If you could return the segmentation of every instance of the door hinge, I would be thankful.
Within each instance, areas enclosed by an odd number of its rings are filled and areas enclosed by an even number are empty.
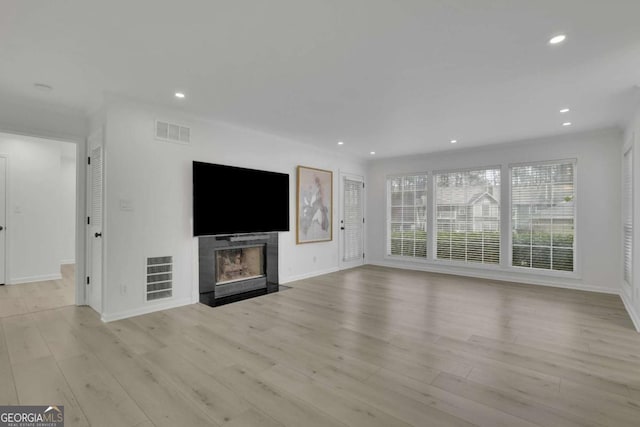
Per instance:
[[[88,162],[87,164],[90,165],[91,163],[91,158],[89,157],[87,158]]]
[[[88,275],[86,278],[86,284],[89,285],[90,285],[90,278]]]
[[[365,218],[363,216],[363,225],[365,222]]]
[[[90,225],[90,217],[87,217],[87,225]]]
[[[365,188],[365,184],[363,181],[362,186],[363,190]]]
[[[365,259],[365,254],[363,251],[363,259]]]

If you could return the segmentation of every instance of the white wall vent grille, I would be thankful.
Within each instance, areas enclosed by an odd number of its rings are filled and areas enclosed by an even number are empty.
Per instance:
[[[158,140],[171,142],[183,144],[190,144],[190,128],[188,127],[164,121],[156,120],[155,132],[155,136]]]
[[[146,273],[146,300],[151,301],[159,299],[168,298],[172,297],[173,269],[173,256],[165,256],[163,257],[153,257],[147,258]]]

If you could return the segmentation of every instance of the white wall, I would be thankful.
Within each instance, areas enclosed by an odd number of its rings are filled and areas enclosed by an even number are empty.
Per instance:
[[[76,145],[71,143],[61,143],[60,176],[60,197],[59,201],[60,213],[60,264],[71,264],[75,263],[76,251],[76,244],[75,240],[76,234]]]
[[[426,155],[376,160],[369,165],[367,174],[369,178],[368,184],[367,259],[369,263],[489,278],[603,291],[619,293],[621,277],[621,196],[620,179],[622,134],[615,130],[568,135],[478,149],[460,149]],[[409,262],[386,258],[386,176],[391,174],[502,165],[543,160],[577,158],[577,247],[576,260],[578,271],[577,277],[553,277],[543,274],[515,272],[506,264],[493,270],[446,264],[435,261]],[[506,210],[504,218],[508,219],[508,206],[502,206]],[[503,182],[509,178],[503,174]]]
[[[64,143],[37,138],[0,133],[0,153],[8,155],[8,172],[7,228],[7,282],[11,284],[60,278],[60,263],[62,254],[61,203],[63,198],[75,198],[75,188],[61,186],[61,148]],[[75,220],[75,211],[70,211],[71,218]]]
[[[622,284],[623,293],[622,294],[623,300],[633,320],[637,330],[640,331],[640,171],[638,166],[640,163],[640,107],[634,115],[625,131],[624,140],[624,146],[619,160],[622,164],[623,155],[629,148],[633,148],[633,159],[634,163],[633,168],[634,177],[633,188],[634,213],[633,224],[634,228],[633,237],[633,254],[632,279],[631,290],[624,284]],[[622,177],[620,177],[620,181],[622,186]],[[622,246],[622,236],[621,238],[620,246]]]
[[[106,112],[105,171],[105,226],[103,231],[105,250],[103,283],[104,291],[103,319],[110,320],[160,308],[160,304],[144,302],[144,265],[146,257],[168,255],[174,256],[174,296],[170,304],[184,304],[197,301],[197,240],[192,237],[192,160],[290,173],[291,232],[280,233],[279,273],[281,283],[307,276],[336,270],[338,266],[338,176],[340,170],[363,175],[365,171],[364,163],[264,133],[223,124],[196,119],[178,111],[124,101],[112,101]],[[295,244],[296,165],[305,165],[334,171],[334,241],[302,245]],[[154,137],[154,119],[173,121],[191,126],[192,143],[188,146],[156,141]],[[133,210],[120,210],[121,199],[131,204]]]
[[[87,122],[85,112],[60,106],[49,105],[39,99],[16,98],[2,92],[0,96],[0,131],[8,132],[14,134],[21,134],[70,141],[83,141],[87,133]]]

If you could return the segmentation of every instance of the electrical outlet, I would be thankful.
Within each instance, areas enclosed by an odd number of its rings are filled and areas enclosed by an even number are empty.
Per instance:
[[[313,262],[316,263],[317,259],[317,257],[315,256],[313,256]]]
[[[126,295],[127,291],[127,286],[124,284],[122,284],[121,287],[121,293],[122,295]]]

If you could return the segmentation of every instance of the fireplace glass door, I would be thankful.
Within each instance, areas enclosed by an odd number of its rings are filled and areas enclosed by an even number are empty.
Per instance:
[[[216,285],[220,285],[233,282],[264,276],[264,246],[247,247],[228,249],[223,249],[216,251]]]

